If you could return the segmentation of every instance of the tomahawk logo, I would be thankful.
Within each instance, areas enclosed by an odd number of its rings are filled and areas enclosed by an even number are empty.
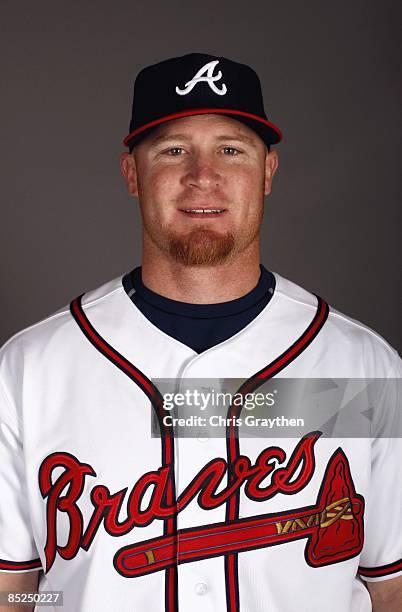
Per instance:
[[[214,83],[222,78],[222,74],[221,70],[215,75],[213,75],[214,68],[219,62],[219,60],[214,60],[204,65],[195,75],[191,80],[185,83],[185,87],[181,89],[176,85],[176,93],[180,95],[186,95],[191,92],[194,87],[199,83],[204,82],[208,83],[213,92],[219,95],[225,95],[227,91],[226,85],[223,82],[220,90]]]

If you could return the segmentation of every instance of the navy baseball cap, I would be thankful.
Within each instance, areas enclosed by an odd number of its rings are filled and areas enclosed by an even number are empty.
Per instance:
[[[267,119],[264,109],[260,80],[255,71],[250,67],[223,57],[219,57],[198,53],[192,53],[183,56],[171,58],[143,68],[138,74],[135,81],[131,120],[128,133],[123,142],[131,152],[134,146],[157,126],[168,121],[188,116],[204,114],[221,114],[237,120],[254,130],[268,147],[281,141],[282,134],[279,128]]]

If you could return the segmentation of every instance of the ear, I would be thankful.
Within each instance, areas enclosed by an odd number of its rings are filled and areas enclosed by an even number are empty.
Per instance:
[[[264,195],[268,195],[271,193],[271,189],[273,178],[277,170],[279,164],[278,155],[276,150],[272,150],[268,153],[267,151],[265,162],[265,170],[264,191]]]
[[[122,152],[120,158],[120,167],[121,173],[126,184],[129,195],[134,196],[132,197],[138,196],[138,188],[137,173],[136,164],[135,160],[134,155],[127,152]]]

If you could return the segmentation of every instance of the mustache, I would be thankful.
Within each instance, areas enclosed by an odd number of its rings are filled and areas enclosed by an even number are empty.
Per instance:
[[[175,200],[176,204],[180,207],[185,207],[208,206],[215,205],[221,208],[227,208],[229,204],[228,199],[222,194],[214,193],[210,194],[196,197],[193,195],[185,194],[178,196]]]

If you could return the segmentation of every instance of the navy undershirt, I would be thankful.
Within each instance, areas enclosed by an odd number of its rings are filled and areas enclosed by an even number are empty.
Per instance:
[[[258,282],[254,289],[242,297],[222,303],[208,304],[193,304],[173,300],[152,291],[143,284],[141,276],[141,267],[137,267],[123,277],[123,287],[135,305],[150,322],[168,335],[193,349],[196,353],[200,353],[228,339],[249,324],[266,306],[274,293],[275,285],[275,276],[260,264],[261,275]]]

